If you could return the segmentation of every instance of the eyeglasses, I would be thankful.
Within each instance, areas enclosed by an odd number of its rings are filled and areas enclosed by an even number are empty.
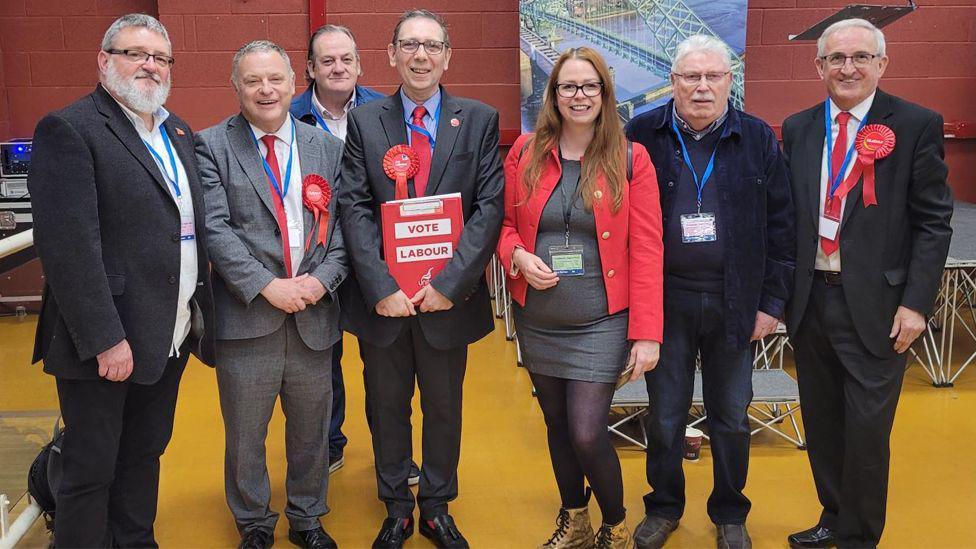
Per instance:
[[[841,68],[845,65],[849,58],[855,67],[866,67],[876,58],[881,56],[879,55],[860,52],[850,56],[839,53],[831,54],[818,58],[826,62],[829,67],[834,69]]]
[[[429,40],[422,42],[410,39],[398,40],[398,46],[404,53],[413,54],[417,52],[422,45],[426,53],[430,55],[437,55],[443,53],[445,49],[451,47],[446,42],[433,40]]]
[[[710,84],[715,84],[721,82],[724,77],[730,73],[730,71],[725,72],[713,72],[701,74],[699,73],[689,73],[685,74],[675,73],[671,73],[675,76],[680,78],[685,84],[692,85],[698,85],[703,77]]]
[[[175,64],[175,59],[170,56],[156,54],[152,54],[138,50],[126,49],[122,50],[114,49],[109,49],[105,52],[114,55],[122,55],[129,61],[135,63],[145,63],[151,56],[159,67],[168,68]]]
[[[560,97],[567,98],[572,98],[576,96],[579,90],[582,90],[584,96],[589,97],[594,97],[601,94],[603,86],[603,82],[590,82],[579,85],[569,83],[557,83],[555,87],[557,93]]]

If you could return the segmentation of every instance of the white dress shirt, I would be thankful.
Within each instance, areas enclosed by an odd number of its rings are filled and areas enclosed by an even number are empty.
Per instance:
[[[150,153],[162,173],[167,189],[179,210],[182,239],[180,249],[180,273],[178,299],[172,344],[169,356],[179,356],[179,349],[189,333],[191,324],[191,310],[190,301],[196,289],[198,274],[197,244],[195,238],[194,210],[186,171],[176,150],[175,145],[171,143],[172,158],[176,166],[176,177],[174,177],[170,157],[161,133],[163,124],[169,116],[169,112],[161,106],[153,115],[153,128],[149,130],[140,116],[120,102],[123,111],[135,128],[140,138],[155,151],[156,155]],[[179,197],[174,187],[178,181]],[[184,237],[193,233],[194,238],[190,239]]]
[[[289,156],[292,155],[292,167],[287,192],[283,200],[289,234],[289,241],[291,260],[291,271],[293,276],[297,276],[299,267],[304,254],[304,234],[301,169],[297,141],[292,141],[292,132],[293,118],[289,115],[278,131],[273,133],[275,137],[275,154],[278,161],[280,176],[285,179]],[[267,150],[261,137],[268,134],[250,123],[251,129],[257,139],[259,152],[262,158],[266,158]]]
[[[332,135],[344,141],[347,133],[348,117],[348,112],[355,106],[356,93],[354,88],[352,95],[343,108],[341,115],[336,116],[331,113],[320,103],[314,90],[312,94],[312,105],[321,115],[327,127],[322,129],[327,129]],[[318,126],[322,123],[316,120],[316,125]]]
[[[847,148],[853,144],[860,124],[866,118],[876,94],[872,93],[869,97],[848,111],[851,115],[847,124]],[[830,164],[832,151],[827,151],[827,140],[825,136],[821,168],[818,218],[822,220],[825,205],[829,173],[828,168]],[[824,252],[818,241],[817,253],[815,261],[815,269],[820,270],[840,272],[841,268],[841,255],[839,249],[828,257]],[[839,126],[837,122],[837,115],[843,111],[830,99],[829,103],[831,122],[831,130],[832,142],[836,143],[839,132]],[[852,170],[857,160],[855,152],[844,174],[845,179]],[[841,203],[841,220],[846,206],[846,196]],[[840,238],[839,228],[836,238]]]

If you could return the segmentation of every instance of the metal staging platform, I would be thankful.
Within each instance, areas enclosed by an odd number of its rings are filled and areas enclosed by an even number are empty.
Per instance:
[[[952,221],[953,234],[940,290],[927,329],[912,347],[913,360],[918,362],[936,387],[952,387],[955,381],[976,359],[976,351],[955,361],[953,354],[958,349],[956,337],[968,337],[968,342],[976,345],[976,204],[956,201]]]

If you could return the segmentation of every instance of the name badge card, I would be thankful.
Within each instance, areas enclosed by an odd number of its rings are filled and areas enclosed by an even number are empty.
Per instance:
[[[568,245],[564,246],[550,246],[549,250],[551,261],[551,266],[555,274],[559,276],[580,276],[585,275],[583,259],[583,246],[579,245]]]
[[[836,240],[837,235],[840,223],[839,220],[834,219],[822,213],[819,218],[819,236],[823,237],[829,240]]]
[[[181,216],[181,224],[180,239],[184,241],[195,240],[195,225],[193,217],[185,217]]]
[[[289,236],[289,246],[292,248],[302,248],[303,244],[303,236],[302,231],[299,227],[288,226]]]
[[[685,214],[680,216],[680,221],[682,233],[682,243],[712,242],[717,240],[716,219],[714,213],[696,213],[694,214]]]

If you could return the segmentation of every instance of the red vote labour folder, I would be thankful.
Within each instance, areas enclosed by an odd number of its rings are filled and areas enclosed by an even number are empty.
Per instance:
[[[405,294],[411,298],[437,275],[453,256],[463,228],[462,201],[459,193],[390,201],[381,205],[384,255],[391,274]]]

